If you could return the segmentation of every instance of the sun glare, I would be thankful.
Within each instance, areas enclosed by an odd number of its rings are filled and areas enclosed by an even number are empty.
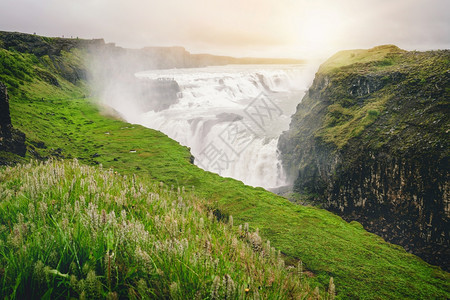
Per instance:
[[[295,18],[295,43],[302,48],[314,52],[321,52],[326,49],[332,48],[335,43],[339,40],[342,19],[338,11],[329,7],[316,7],[300,12]]]

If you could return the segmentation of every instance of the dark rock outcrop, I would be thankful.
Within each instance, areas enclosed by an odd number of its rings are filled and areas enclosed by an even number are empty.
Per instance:
[[[11,122],[9,107],[9,99],[6,86],[0,81],[0,151],[5,151],[14,153],[19,155],[24,156],[26,152],[25,139],[25,135],[21,132],[13,128]],[[5,163],[0,158],[0,165]]]
[[[11,135],[11,131],[12,127],[11,122],[9,107],[9,99],[6,86],[1,82],[0,83],[0,135],[3,137],[8,137]]]
[[[138,79],[134,77],[128,77],[125,82],[121,82],[122,85],[127,87],[129,97],[135,101],[141,111],[145,112],[148,111],[159,111],[164,110],[170,107],[170,105],[177,103],[179,98],[180,88],[177,82],[171,79],[163,80]]]
[[[450,74],[448,67],[450,51],[418,52],[405,52],[391,46],[387,48],[376,48],[373,60],[369,59],[373,49],[355,54],[343,53],[331,59],[320,68],[312,86],[299,105],[290,125],[290,129],[280,137],[279,146],[284,166],[291,178],[294,191],[307,195],[312,202],[338,214],[348,221],[355,220],[363,224],[366,229],[377,234],[434,264],[450,270],[450,207],[449,158]],[[342,65],[342,59],[346,54],[350,63]],[[358,54],[365,63],[357,62]]]

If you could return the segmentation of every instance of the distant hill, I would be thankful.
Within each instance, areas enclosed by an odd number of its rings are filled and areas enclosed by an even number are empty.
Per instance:
[[[208,54],[192,54],[182,47],[147,47],[140,49],[129,49],[116,46],[114,43],[107,43],[102,39],[94,39],[90,40],[74,38],[46,37],[15,32],[8,32],[0,31],[0,47],[8,50],[12,50],[23,53],[32,53],[38,57],[47,55],[52,56],[58,55],[63,51],[69,51],[74,48],[84,48],[90,50],[99,54],[113,56],[119,63],[120,59],[128,60],[128,63],[135,62],[128,67],[133,68],[135,72],[151,69],[203,67],[207,66],[233,64],[295,64],[304,63],[305,61],[297,59],[277,58],[254,58],[250,57],[242,58],[237,58],[229,56],[220,56]]]

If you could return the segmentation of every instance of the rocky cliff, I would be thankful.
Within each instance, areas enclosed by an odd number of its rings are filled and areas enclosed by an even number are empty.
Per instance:
[[[450,115],[450,51],[408,52],[393,46],[382,46],[367,50],[344,51],[335,55],[321,66],[310,89],[299,105],[290,125],[290,129],[280,137],[279,146],[283,163],[293,183],[293,190],[317,204],[340,215],[347,220],[356,220],[363,224],[366,229],[379,235],[389,241],[400,245],[431,263],[450,269],[450,249],[449,245],[450,225],[449,147]]]
[[[21,132],[13,128],[11,122],[9,106],[9,99],[6,86],[0,81],[0,151],[5,151],[14,153],[19,155],[24,156],[26,152],[25,139],[25,135]],[[0,158],[0,165],[6,164],[8,162],[1,157]]]

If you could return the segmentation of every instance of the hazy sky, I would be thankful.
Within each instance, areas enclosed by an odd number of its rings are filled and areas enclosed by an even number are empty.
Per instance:
[[[135,48],[147,46],[168,46],[179,45],[194,53],[202,52],[237,56],[316,57],[325,57],[341,49],[366,48],[382,44],[395,44],[405,49],[417,50],[450,48],[450,0],[267,0],[65,0],[0,0],[0,30],[36,33],[40,35],[91,38],[103,38],[120,46]]]

